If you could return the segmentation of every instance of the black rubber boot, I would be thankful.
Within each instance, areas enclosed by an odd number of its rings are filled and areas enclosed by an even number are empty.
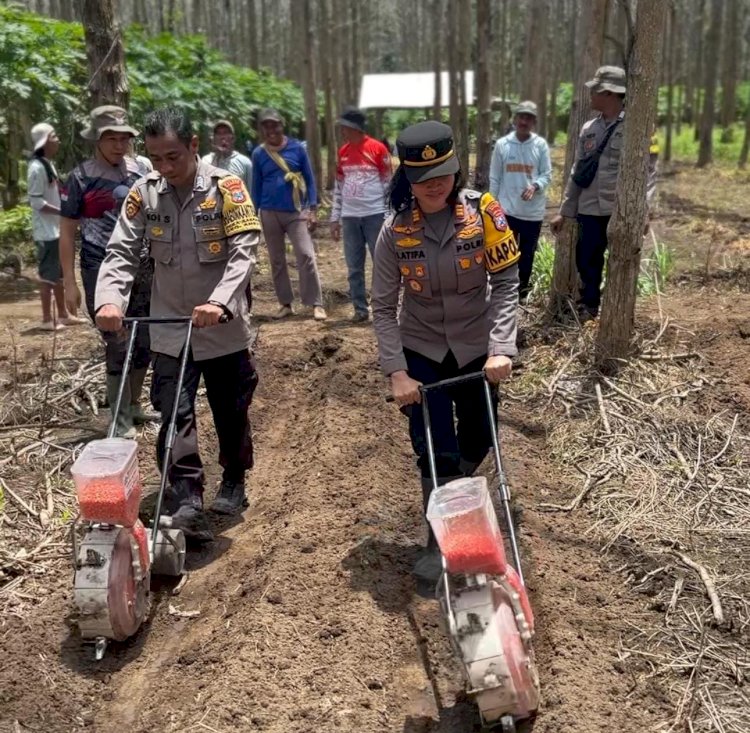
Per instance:
[[[243,508],[248,506],[249,503],[246,496],[244,481],[237,482],[224,479],[218,493],[211,506],[211,511],[219,514],[228,515],[235,515],[241,512]]]
[[[186,539],[196,542],[211,542],[214,538],[203,508],[202,489],[195,481],[176,481],[173,485],[168,497],[169,503],[178,505],[176,511],[172,512],[172,527],[183,531]]]
[[[434,589],[442,574],[442,558],[438,544],[431,526],[428,521],[428,539],[426,548],[421,554],[413,569],[413,574],[417,580],[430,585]],[[426,516],[429,499],[433,489],[432,479],[422,477],[423,508]],[[443,485],[462,476],[454,476],[445,478],[438,478],[438,487]]]
[[[139,425],[160,422],[162,416],[157,412],[143,407],[141,403],[141,396],[145,379],[147,372],[147,368],[137,369],[132,368],[129,375],[130,385],[130,396],[131,400],[130,407],[133,425]]]

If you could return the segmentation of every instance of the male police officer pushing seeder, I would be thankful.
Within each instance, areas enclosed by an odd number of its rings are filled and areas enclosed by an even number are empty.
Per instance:
[[[163,422],[156,453],[161,469],[169,471],[170,489],[166,510],[173,515],[173,524],[196,541],[213,539],[203,509],[203,468],[199,453],[194,402],[202,374],[219,442],[223,481],[211,510],[227,514],[239,512],[245,503],[245,471],[253,466],[253,449],[248,410],[258,379],[249,346],[251,341],[245,292],[254,264],[260,226],[244,183],[238,178],[197,158],[198,139],[186,114],[176,109],[160,109],[149,115],[144,126],[146,148],[156,170],[135,183],[129,193],[108,246],[96,287],[96,321],[100,329],[119,332],[137,268],[141,243],[148,242],[154,267],[151,315],[157,317],[191,316],[195,328],[182,393],[175,395],[185,327],[181,325],[152,325],[151,342],[155,355],[151,402],[161,412]],[[173,460],[170,467],[162,467],[167,419],[176,398],[179,402]]]

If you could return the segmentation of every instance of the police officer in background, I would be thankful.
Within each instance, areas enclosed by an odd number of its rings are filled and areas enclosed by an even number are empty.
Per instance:
[[[213,539],[203,509],[203,469],[199,451],[194,403],[202,374],[219,442],[223,480],[212,510],[227,514],[240,512],[245,503],[245,471],[253,466],[253,448],[248,410],[258,379],[249,346],[251,341],[245,292],[253,267],[260,226],[243,181],[198,159],[198,140],[185,113],[175,109],[161,109],[148,116],[144,127],[146,147],[156,171],[141,179],[130,190],[102,264],[96,291],[96,324],[105,331],[121,331],[123,316],[138,265],[140,243],[147,241],[155,265],[151,309],[152,316],[191,316],[197,330],[193,336],[183,388],[179,397],[175,393],[186,328],[182,325],[151,326],[151,343],[155,356],[151,400],[163,417],[157,452],[160,468],[169,471],[170,490],[166,510],[173,515],[173,524],[198,542]],[[170,467],[162,466],[167,423],[175,400],[179,400],[173,461]]]
[[[552,232],[557,235],[561,230],[564,217],[577,218],[580,228],[576,251],[576,264],[581,283],[578,310],[582,321],[597,317],[599,309],[605,254],[608,245],[607,228],[613,210],[623,139],[623,124],[625,112],[626,74],[622,67],[604,66],[598,69],[593,79],[585,83],[590,92],[592,109],[599,114],[584,124],[579,135],[572,172],[568,179],[559,213],[550,222]],[[647,201],[653,197],[656,169],[649,163],[649,182],[647,192]]]
[[[394,400],[409,417],[410,437],[420,471],[425,511],[432,489],[422,413],[416,406],[420,401],[420,385],[483,370],[492,383],[507,378],[511,372],[511,357],[516,354],[516,324],[519,251],[499,203],[489,194],[464,189],[450,126],[430,120],[405,128],[397,139],[400,165],[391,184],[390,202],[393,213],[384,224],[375,249],[372,289],[373,315],[381,368],[390,380]],[[491,447],[491,431],[486,412],[483,386],[479,380],[429,395],[439,485],[474,472]],[[415,575],[423,581],[436,582],[442,570],[439,549],[430,529],[427,550],[415,565]],[[399,311],[399,294],[403,287],[403,302]]]

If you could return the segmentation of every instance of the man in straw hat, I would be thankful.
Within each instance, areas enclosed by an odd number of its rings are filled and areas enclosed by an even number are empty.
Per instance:
[[[139,132],[129,125],[127,112],[119,106],[105,105],[91,111],[88,125],[80,135],[92,144],[94,154],[73,169],[62,190],[60,252],[67,307],[74,314],[82,299],[75,278],[75,236],[80,229],[81,238],[80,267],[86,307],[91,318],[95,319],[94,299],[98,274],[120,210],[132,184],[148,172],[143,165],[129,155],[132,140]],[[117,437],[134,437],[136,424],[158,419],[156,414],[144,410],[139,402],[150,358],[149,329],[139,329],[131,370],[126,385],[116,430]],[[114,407],[126,351],[126,342],[116,334],[102,332],[105,348],[108,398],[110,406]],[[130,300],[128,316],[145,316],[149,315],[152,269],[148,249],[144,248],[141,254],[141,265]]]

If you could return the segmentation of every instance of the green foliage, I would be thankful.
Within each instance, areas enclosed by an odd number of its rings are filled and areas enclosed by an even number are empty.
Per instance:
[[[20,205],[8,211],[0,210],[0,254],[4,254],[12,250],[18,250],[23,245],[27,245],[21,253],[25,258],[34,250],[31,246],[31,208],[26,205]]]
[[[649,257],[641,258],[641,269],[638,280],[638,294],[645,296],[663,293],[666,282],[674,267],[674,253],[670,248],[654,239],[654,249]]]
[[[531,290],[529,297],[530,300],[538,300],[549,293],[551,286],[553,274],[555,251],[552,242],[545,237],[541,237],[539,241],[533,264],[532,273],[530,282]]]
[[[189,111],[194,121],[208,125],[217,118],[228,118],[234,123],[238,140],[247,137],[254,138],[256,134],[250,123],[253,113],[264,107],[275,107],[281,111],[292,129],[300,125],[304,116],[304,102],[299,88],[291,82],[278,79],[265,69],[258,71],[235,66],[227,62],[221,53],[210,48],[203,36],[185,36],[177,38],[167,33],[147,38],[142,29],[134,27],[129,30],[126,40],[128,71],[131,88],[131,112],[135,121],[142,120],[151,109],[170,104]]]
[[[260,107],[278,107],[293,129],[302,121],[304,108],[301,90],[292,82],[276,78],[267,69],[253,70],[232,65],[201,36],[175,37],[168,34],[148,38],[142,28],[132,27],[127,32],[125,42],[127,68],[131,91],[131,117],[136,127],[142,125],[145,115],[156,107],[169,104],[189,110],[192,118],[205,132],[213,119],[228,118],[235,123],[238,141],[256,135],[249,124],[252,113]],[[88,80],[83,30],[80,24],[57,21],[24,10],[17,6],[0,5],[0,164],[7,160],[7,132],[45,120],[54,124],[63,144],[58,158],[59,166],[64,170],[86,153],[79,135],[90,107],[85,92]],[[24,140],[29,132],[23,129]]]
[[[638,281],[637,291],[640,296],[647,296],[663,293],[666,282],[674,268],[674,252],[664,244],[655,241],[653,251],[651,255],[642,259]],[[554,265],[554,245],[549,239],[541,237],[535,256],[530,284],[531,284],[530,301],[540,301],[548,295],[551,287]],[[605,263],[605,283],[607,269]],[[608,251],[605,256],[608,261]]]
[[[736,167],[740,154],[744,133],[744,125],[734,124],[732,131],[732,139],[728,142],[722,142],[723,129],[716,127],[713,131],[713,156],[714,162],[728,164]],[[672,160],[694,163],[698,158],[699,143],[695,138],[693,126],[683,125],[682,130],[678,136],[674,130],[672,141]],[[659,134],[660,145],[662,152],[664,149],[664,133],[662,129]]]

